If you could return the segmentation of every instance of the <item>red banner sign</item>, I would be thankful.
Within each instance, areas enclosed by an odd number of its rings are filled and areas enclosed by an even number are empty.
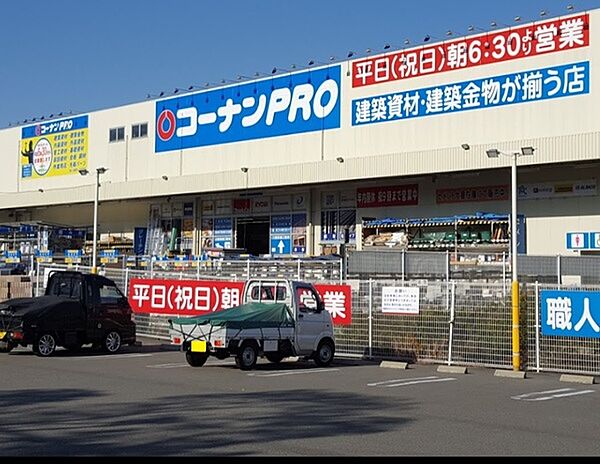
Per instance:
[[[315,284],[314,286],[322,300],[327,311],[329,311],[332,317],[334,325],[351,325],[352,321],[352,316],[351,312],[352,304],[351,297],[352,292],[350,285],[333,285]]]
[[[216,311],[240,305],[244,282],[202,281],[174,280],[142,279],[131,279],[129,293],[129,303],[135,313],[149,313],[188,316],[198,315],[202,312]]]
[[[129,289],[129,301],[134,313],[145,313],[164,314],[178,316],[196,316],[205,313],[230,308],[242,304],[244,282],[206,281],[143,279],[131,279]],[[314,286],[324,303],[326,309],[331,313],[334,325],[351,325],[351,287],[347,285],[323,285],[319,284]]]
[[[461,69],[561,51],[566,51],[589,46],[589,14],[581,14],[574,16],[554,19],[499,31],[492,31],[482,34],[432,45],[379,56],[353,62],[353,87],[359,87]]]
[[[357,208],[376,207],[393,206],[418,205],[418,184],[411,184],[409,185],[366,188],[357,189]]]
[[[488,201],[507,201],[509,198],[509,185],[496,185],[494,186],[485,186],[469,187],[446,189],[440,189],[436,190],[436,203],[440,204],[449,203],[469,202]]]

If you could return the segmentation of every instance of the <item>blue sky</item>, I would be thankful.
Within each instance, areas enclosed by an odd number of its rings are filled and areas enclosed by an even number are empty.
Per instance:
[[[379,52],[386,43],[398,49],[407,37],[414,43],[422,43],[423,36],[444,37],[447,30],[465,34],[470,24],[486,29],[493,20],[500,24],[512,25],[517,14],[525,21],[539,19],[540,10],[547,10],[549,17],[567,14],[567,5],[572,4],[576,12],[600,7],[600,0],[583,0],[572,2],[549,0],[508,0],[488,2],[477,0],[433,1],[375,0],[218,0],[105,0],[98,2],[75,0],[30,0],[26,2],[3,2],[0,23],[0,127],[26,119],[69,111],[84,112],[144,100],[148,93],[172,92],[174,88],[253,75],[256,71],[268,73],[273,67],[288,68],[291,64],[304,65],[311,59],[324,62],[331,56],[345,57],[350,49],[361,55],[368,48]]]

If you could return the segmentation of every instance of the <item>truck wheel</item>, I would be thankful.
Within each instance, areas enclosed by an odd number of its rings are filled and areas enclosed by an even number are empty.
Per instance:
[[[105,351],[109,353],[115,353],[119,351],[122,345],[121,336],[117,331],[109,331],[105,336],[103,340],[103,344],[102,346]]]
[[[207,353],[195,353],[190,351],[186,351],[185,358],[186,356],[186,360],[190,366],[195,367],[200,367],[204,365],[210,355]]]
[[[271,362],[276,364],[281,362],[283,360],[284,356],[279,353],[268,353],[270,354],[265,354],[266,359]]]
[[[242,345],[236,357],[236,364],[243,370],[250,370],[254,368],[257,362],[258,352],[254,344],[246,342]]]
[[[330,365],[333,359],[334,355],[334,347],[333,343],[329,340],[324,340],[320,342],[314,357],[315,362],[318,366],[323,367]]]
[[[48,357],[52,355],[56,351],[57,344],[55,336],[49,333],[45,333],[40,336],[36,341],[33,346],[33,350],[36,355],[43,357]]]

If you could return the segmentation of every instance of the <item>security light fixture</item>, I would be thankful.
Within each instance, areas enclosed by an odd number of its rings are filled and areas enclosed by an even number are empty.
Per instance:
[[[488,158],[498,158],[500,154],[500,151],[497,149],[489,149],[485,151]]]
[[[521,154],[524,156],[532,156],[534,153],[535,149],[536,148],[528,146],[530,147],[522,147],[521,150]]]
[[[246,167],[242,167],[240,168],[242,172],[246,173],[248,172],[248,168]]]
[[[85,176],[89,174],[89,171],[86,169],[80,169],[79,172],[80,175]]]
[[[464,143],[462,144],[461,145],[462,149],[466,151],[470,150],[470,145],[468,143]]]
[[[340,163],[344,163],[344,161],[345,161],[343,157],[340,156],[336,158],[336,161]]]
[[[162,179],[165,181],[167,181],[169,179],[167,175],[162,175]]]

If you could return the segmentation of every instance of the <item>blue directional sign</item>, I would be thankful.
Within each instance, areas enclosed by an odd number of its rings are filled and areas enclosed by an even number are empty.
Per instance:
[[[289,215],[275,215],[271,217],[271,254],[280,255],[291,254],[292,250],[292,216],[288,214]]]
[[[287,236],[283,235],[277,236],[271,236],[271,254],[277,255],[276,254],[282,255],[291,254],[291,238],[288,234]]]
[[[214,246],[217,248],[232,248],[232,228],[233,222],[231,217],[224,217],[222,218],[216,218],[214,224]]]

